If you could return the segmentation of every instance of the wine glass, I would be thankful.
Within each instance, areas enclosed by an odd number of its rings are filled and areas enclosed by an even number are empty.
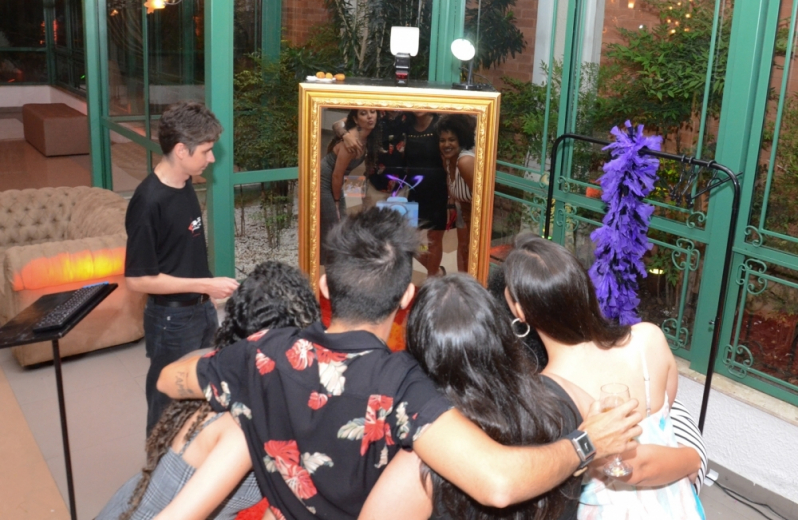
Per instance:
[[[602,413],[619,406],[630,399],[630,395],[628,387],[621,383],[612,383],[601,386],[600,390],[600,401]],[[632,468],[620,458],[620,454],[616,456],[602,468],[606,476],[617,478],[629,475],[632,471]]]

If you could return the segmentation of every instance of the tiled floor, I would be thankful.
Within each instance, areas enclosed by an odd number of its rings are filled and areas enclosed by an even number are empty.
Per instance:
[[[80,155],[57,157],[46,157],[24,140],[21,111],[0,112],[0,190],[50,187],[61,186],[91,186],[91,155]],[[111,148],[112,174],[114,190],[122,194],[131,194],[147,174],[146,151],[137,144],[130,142],[113,142]],[[161,157],[156,155],[152,158],[156,163]]]
[[[67,359],[63,366],[66,401],[79,519],[92,519],[117,488],[142,466],[146,409],[144,394],[144,379],[148,366],[142,341]],[[4,375],[9,385],[20,414],[4,414],[0,427],[0,454],[4,459],[0,471],[0,504],[19,503],[24,506],[8,510],[0,505],[0,519],[11,520],[67,519],[68,511],[57,495],[56,488],[66,500],[66,486],[55,384],[54,371],[51,364],[29,369],[21,369],[9,350],[1,350],[0,355],[0,393],[4,393],[1,385]],[[722,492],[717,486],[703,488],[701,497],[709,520],[757,520],[763,517]],[[28,433],[32,440],[27,447],[19,446],[22,433],[6,434],[11,426]],[[25,457],[24,463],[8,464],[7,453]],[[6,410],[0,398],[0,411]],[[34,479],[36,470],[40,475]]]

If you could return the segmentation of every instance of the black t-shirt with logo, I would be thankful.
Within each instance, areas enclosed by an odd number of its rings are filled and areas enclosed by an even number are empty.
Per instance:
[[[128,237],[125,265],[125,277],[154,276],[162,273],[181,278],[200,278],[211,277],[207,257],[207,250],[201,209],[190,178],[180,190],[166,185],[152,172],[136,189],[128,207],[125,224]],[[196,293],[173,295],[175,300],[196,297]]]

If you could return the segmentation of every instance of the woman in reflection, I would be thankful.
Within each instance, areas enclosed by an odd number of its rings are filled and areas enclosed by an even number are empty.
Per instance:
[[[448,207],[456,207],[458,212],[457,219],[457,235],[458,239],[457,254],[457,270],[466,273],[469,247],[469,237],[471,226],[471,207],[474,169],[475,123],[473,117],[460,114],[447,114],[438,121],[437,128],[439,136],[439,149],[447,174],[448,192],[449,202]]]
[[[446,172],[443,167],[438,146],[438,135],[436,129],[438,115],[430,112],[413,112],[406,130],[405,160],[407,181],[415,186],[410,192],[408,199],[419,203],[419,227],[427,230],[428,249],[419,259],[426,269],[429,276],[438,275],[443,270],[441,265],[443,236],[447,223],[447,201],[448,191],[446,181]],[[420,183],[416,185],[416,177],[420,177]]]
[[[355,134],[365,152],[361,154],[353,153],[347,150],[340,138],[334,139],[328,147],[327,154],[321,161],[320,188],[320,230],[321,256],[320,261],[322,265],[326,263],[326,251],[325,240],[329,230],[346,215],[346,207],[343,191],[344,177],[365,160],[367,172],[373,168],[378,147],[376,132],[373,132],[377,122],[377,111],[372,109],[354,109],[348,113],[345,123],[345,129],[351,134]]]

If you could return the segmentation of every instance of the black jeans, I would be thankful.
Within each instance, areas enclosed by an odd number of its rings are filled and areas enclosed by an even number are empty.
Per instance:
[[[146,379],[146,397],[148,405],[147,424],[147,437],[158,421],[163,411],[171,401],[169,397],[157,390],[156,385],[161,369],[188,353],[198,349],[210,347],[215,332],[218,327],[218,318],[216,308],[210,300],[196,306],[172,308],[154,304],[153,299],[149,298],[146,305],[144,315],[144,325],[146,352],[151,362]]]

